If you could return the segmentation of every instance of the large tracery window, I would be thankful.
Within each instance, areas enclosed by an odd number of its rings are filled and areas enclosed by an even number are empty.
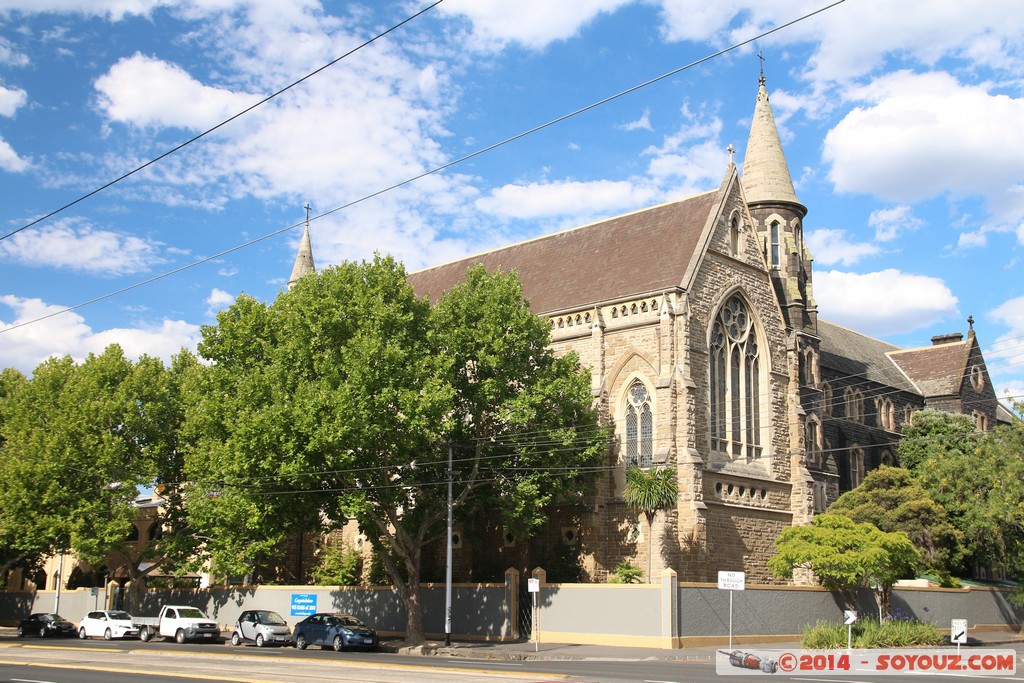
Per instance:
[[[649,394],[645,385],[638,380],[630,385],[627,391],[627,403],[625,413],[625,445],[626,465],[647,468],[651,466],[653,458],[653,415]]]
[[[753,321],[743,300],[735,294],[725,304],[713,326],[711,334],[710,363],[710,420],[711,446],[713,450],[752,460],[761,457],[760,384],[760,364],[759,347]]]

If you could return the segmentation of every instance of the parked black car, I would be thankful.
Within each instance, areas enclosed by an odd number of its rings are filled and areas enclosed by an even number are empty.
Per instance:
[[[325,648],[330,647],[339,652],[349,648],[376,649],[379,644],[378,635],[375,630],[368,626],[355,616],[348,614],[316,613],[301,621],[295,626],[293,635],[295,644],[298,649],[305,649],[310,645],[318,645]]]
[[[36,635],[40,637],[55,636],[71,637],[76,635],[76,628],[74,624],[57,614],[49,613],[38,613],[21,620],[17,629],[18,636]]]

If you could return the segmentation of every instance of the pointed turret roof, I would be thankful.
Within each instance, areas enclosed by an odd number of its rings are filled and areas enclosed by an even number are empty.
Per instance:
[[[778,203],[783,202],[801,205],[797,199],[772,112],[763,74],[760,76],[757,100],[744,160],[742,178],[745,197],[749,205],[764,202]]]
[[[307,220],[291,275],[288,282],[289,289],[302,277],[308,274],[315,272],[315,268],[311,246],[309,224]]]

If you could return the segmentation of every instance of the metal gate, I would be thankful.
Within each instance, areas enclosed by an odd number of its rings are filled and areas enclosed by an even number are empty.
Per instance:
[[[521,579],[518,583],[518,612],[516,639],[529,641],[532,637],[533,621],[534,612],[533,608],[534,594],[530,593],[528,583],[529,573],[524,572]]]

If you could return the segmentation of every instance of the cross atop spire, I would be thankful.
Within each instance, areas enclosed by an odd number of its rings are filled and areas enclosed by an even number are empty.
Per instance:
[[[764,73],[764,63],[765,59],[763,56],[763,51],[759,50],[758,54],[758,58],[760,62],[760,68],[759,85],[764,86],[766,82],[766,79]]]

